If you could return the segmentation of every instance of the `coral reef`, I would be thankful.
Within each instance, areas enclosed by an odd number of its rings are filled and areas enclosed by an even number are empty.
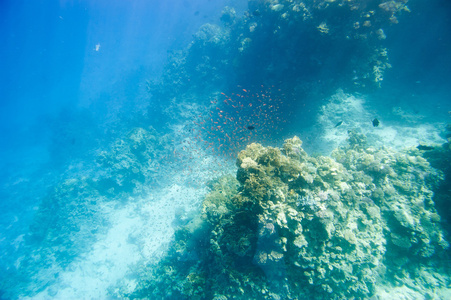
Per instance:
[[[389,27],[398,22],[398,16],[408,12],[407,0],[397,1],[351,1],[249,0],[248,9],[243,15],[238,15],[232,7],[225,7],[220,19],[222,24],[204,24],[194,36],[194,40],[185,50],[173,54],[163,73],[162,79],[158,82],[149,82],[149,90],[155,99],[163,104],[175,97],[179,102],[191,92],[208,93],[221,90],[227,93],[237,85],[248,87],[257,87],[263,82],[267,85],[285,83],[284,91],[295,88],[308,89],[311,83],[322,84],[330,90],[334,90],[345,85],[355,88],[372,87],[380,87],[384,73],[390,67],[388,51],[383,45]]]
[[[422,151],[417,148],[411,149],[412,152],[425,158],[435,168],[442,171],[444,175],[444,179],[440,184],[438,188],[435,192],[434,202],[435,202],[437,210],[440,214],[442,219],[442,223],[449,235],[451,232],[451,207],[449,204],[451,201],[450,189],[451,191],[451,124],[448,123],[445,128],[444,136],[448,141],[441,146],[431,147],[434,150],[426,151]]]
[[[155,172],[156,164],[154,160],[157,154],[157,149],[159,146],[155,131],[152,127],[148,131],[142,128],[135,128],[130,132],[126,138],[115,141],[110,150],[100,152],[96,160],[98,164],[104,171],[95,181],[97,189],[105,193],[118,196],[122,192],[133,192],[136,187],[145,183],[155,177],[151,174]]]
[[[57,274],[63,270],[79,255],[88,249],[96,240],[97,234],[103,233],[108,226],[108,215],[116,204],[129,200],[131,196],[135,196],[148,190],[156,180],[155,169],[163,170],[159,162],[154,161],[155,156],[165,152],[165,137],[159,136],[154,129],[135,128],[125,137],[114,142],[110,148],[100,152],[93,157],[94,163],[85,169],[84,173],[72,174],[69,170],[63,179],[52,187],[39,205],[30,228],[30,232],[25,239],[25,247],[29,248],[29,252],[17,262],[20,279],[16,278],[11,279],[23,283],[21,290],[22,295],[32,295],[40,291],[58,278]],[[30,281],[25,283],[25,278]]]
[[[370,297],[376,293],[378,281],[389,278],[397,283],[402,284],[426,265],[439,267],[441,258],[448,247],[433,200],[433,190],[442,179],[441,173],[432,168],[423,157],[407,152],[396,152],[383,148],[377,150],[367,145],[366,136],[349,131],[348,146],[334,150],[331,157],[311,157],[303,150],[301,140],[296,137],[286,140],[283,148],[264,147],[254,143],[238,154],[236,179],[229,176],[212,183],[212,192],[205,198],[201,215],[177,231],[168,256],[157,265],[143,264],[139,275],[141,279],[134,292],[117,294],[130,299],[141,298],[190,299],[296,299],[302,296],[317,299],[362,299]],[[427,290],[429,286],[425,283],[418,290]]]

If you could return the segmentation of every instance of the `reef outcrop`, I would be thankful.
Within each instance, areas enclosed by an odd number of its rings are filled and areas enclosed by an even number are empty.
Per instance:
[[[442,179],[442,174],[431,167],[423,157],[407,152],[395,152],[385,148],[375,149],[367,145],[365,136],[349,131],[348,146],[335,150],[330,157],[311,157],[303,150],[301,140],[297,137],[286,140],[282,148],[265,147],[254,143],[238,154],[236,179],[230,176],[222,178],[211,185],[212,191],[204,200],[201,214],[187,225],[178,229],[168,255],[156,267],[142,266],[142,279],[133,293],[127,294],[129,298],[161,297],[168,299],[294,299],[304,296],[313,299],[364,299],[376,294],[377,283],[386,279],[399,283],[425,266],[439,265],[439,259],[448,247],[433,200],[433,190]]]

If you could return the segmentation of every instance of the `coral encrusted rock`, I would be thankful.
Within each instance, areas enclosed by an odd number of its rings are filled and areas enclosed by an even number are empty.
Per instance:
[[[377,292],[377,283],[389,278],[404,285],[403,280],[410,280],[408,274],[440,262],[440,256],[448,246],[440,225],[440,217],[434,207],[433,190],[442,177],[426,160],[412,152],[396,152],[383,148],[377,150],[368,146],[364,136],[354,132],[349,132],[348,146],[334,150],[332,157],[311,157],[303,150],[301,140],[297,137],[286,140],[282,148],[264,147],[253,142],[237,155],[237,178],[224,177],[211,185],[212,191],[204,200],[201,214],[188,225],[176,231],[176,237],[167,257],[156,266],[144,268],[147,275],[130,298],[163,297],[167,299],[298,299],[302,297],[309,299],[368,299]]]

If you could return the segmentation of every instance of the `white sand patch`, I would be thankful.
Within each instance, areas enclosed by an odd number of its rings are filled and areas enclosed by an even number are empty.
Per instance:
[[[409,117],[407,113],[403,111],[403,117],[412,120],[422,120],[422,122],[408,122],[400,124],[388,124],[383,121],[388,115],[393,114],[390,110],[385,111],[386,115],[382,111],[378,116],[381,125],[374,127],[372,121],[375,116],[369,111],[373,110],[366,103],[364,98],[346,94],[339,90],[329,99],[328,103],[321,107],[318,116],[318,127],[314,130],[321,139],[316,142],[318,145],[317,149],[327,154],[334,149],[346,142],[349,130],[354,130],[366,135],[370,144],[374,146],[383,146],[393,148],[399,150],[411,147],[415,147],[420,144],[431,145],[440,145],[446,142],[439,134],[441,129],[444,125],[436,120],[433,122],[426,122],[426,117],[417,115]]]
[[[439,130],[440,124],[426,124],[419,124],[415,127],[398,125],[396,126],[384,126],[369,132],[366,132],[367,137],[371,143],[377,145],[377,144],[387,146],[398,150],[418,146],[419,144],[434,145],[440,145],[446,142],[439,134]]]
[[[345,94],[342,90],[338,90],[328,101],[326,104],[320,107],[320,111],[318,117],[318,121],[325,127],[339,130],[342,125],[349,127],[353,127],[367,123],[367,127],[371,125],[371,121],[373,117],[368,111],[364,99],[360,97],[356,97],[352,95]],[[335,127],[339,122],[343,122],[341,126]]]
[[[380,289],[376,292],[377,298],[377,299],[386,300],[411,300],[424,299],[424,295],[423,295],[419,292],[411,289],[405,286],[400,286],[402,287],[392,287],[388,289]]]
[[[383,286],[377,286],[375,295],[373,297],[374,299],[385,300],[407,300],[430,299],[451,299],[451,290],[447,288],[440,288],[436,287],[432,290],[429,291],[424,289],[424,287],[414,287],[416,286],[409,287],[404,285],[399,287]]]
[[[104,207],[109,211],[111,226],[106,235],[100,236],[98,240],[87,253],[72,262],[59,276],[58,282],[36,295],[31,299],[108,299],[110,287],[114,286],[120,281],[122,286],[127,286],[132,290],[136,283],[132,280],[125,277],[132,267],[143,259],[147,262],[158,262],[165,252],[174,234],[173,222],[176,209],[183,207],[185,211],[195,210],[206,193],[206,189],[202,190],[184,187],[177,184],[173,184],[146,198],[136,199],[128,199],[125,205],[121,206],[115,203],[110,203]],[[116,204],[119,208],[112,205]]]

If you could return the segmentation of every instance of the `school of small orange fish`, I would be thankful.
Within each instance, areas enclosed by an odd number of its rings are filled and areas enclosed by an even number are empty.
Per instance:
[[[207,116],[199,115],[197,120],[193,121],[197,128],[193,129],[199,133],[195,138],[201,142],[207,149],[211,149],[211,152],[222,156],[235,158],[238,152],[246,147],[245,146],[253,142],[265,143],[270,142],[272,137],[278,134],[286,120],[281,114],[282,97],[274,97],[270,87],[265,89],[263,85],[261,90],[257,91],[248,90],[243,88],[237,93],[231,93],[231,96],[221,93],[222,98],[211,101],[213,109],[211,109]]]
[[[209,170],[208,177],[212,179],[225,174],[229,174],[233,169],[238,152],[242,150],[249,144],[254,142],[266,145],[274,145],[274,139],[282,130],[287,121],[289,112],[284,101],[285,96],[280,90],[273,87],[266,87],[262,85],[257,89],[248,89],[238,86],[237,91],[229,94],[221,93],[219,97],[210,100],[207,112],[196,116],[189,127],[188,132],[184,132],[180,139],[182,144],[173,144],[171,152],[165,155],[165,159],[170,159],[172,167],[179,171],[184,184],[188,186],[198,187],[205,183],[205,169]]]

